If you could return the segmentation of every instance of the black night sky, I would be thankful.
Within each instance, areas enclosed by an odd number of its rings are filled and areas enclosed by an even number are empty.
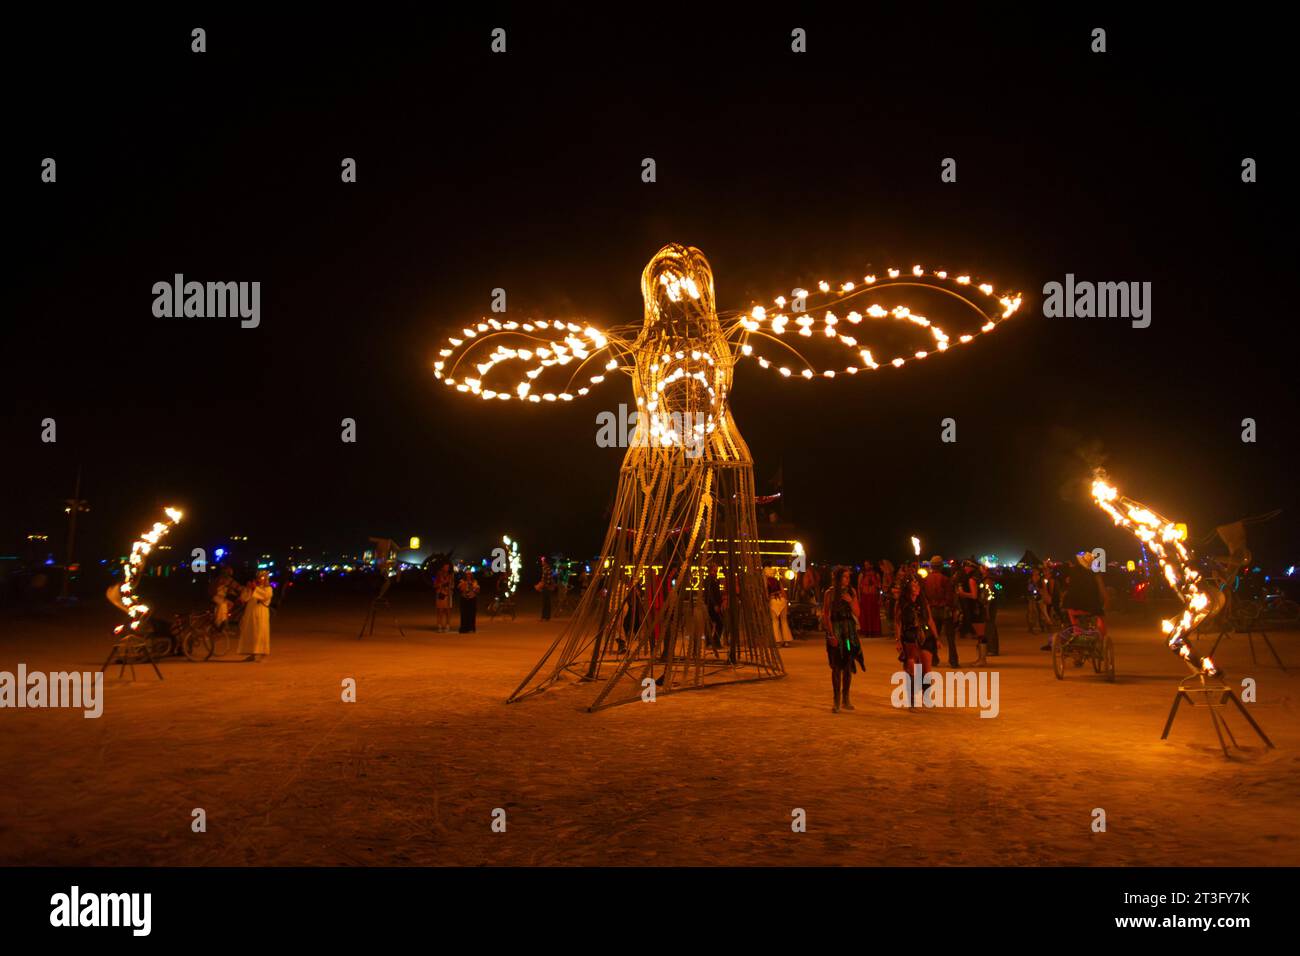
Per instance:
[[[831,11],[704,15],[684,6],[631,20],[558,11],[541,17],[498,9],[465,19],[410,5],[364,15],[105,17],[11,29],[7,164],[13,249],[4,345],[2,553],[15,554],[30,531],[60,543],[77,464],[83,469],[83,559],[116,554],[169,503],[187,510],[186,539],[244,533],[267,546],[356,547],[377,534],[480,554],[502,531],[518,535],[528,552],[598,550],[622,450],[596,448],[594,414],[631,398],[624,379],[566,407],[474,402],[440,386],[429,367],[443,337],[487,312],[492,288],[507,288],[511,317],[582,317],[606,325],[640,320],[640,269],[669,240],[698,246],[711,258],[720,308],[741,309],[797,286],[915,262],[972,273],[1026,293],[1025,309],[990,338],[933,361],[832,382],[786,382],[751,365],[738,370],[733,402],[762,493],[780,467],[788,508],[815,561],[903,555],[914,532],[930,554],[1059,554],[1102,544],[1122,559],[1134,550],[1080,494],[1098,452],[1123,491],[1191,525],[1193,542],[1224,522],[1282,507],[1283,517],[1250,530],[1258,556],[1290,561],[1300,530],[1289,452],[1296,439],[1290,243],[1280,243],[1283,113],[1261,90],[1284,90],[1281,58],[1216,26],[1141,24],[1113,15],[1016,20],[916,11],[857,23]],[[150,286],[173,277],[262,282],[262,327],[244,331],[234,319],[154,319]],[[1043,318],[1041,287],[1069,272],[1084,280],[1153,282],[1153,325],[1135,330],[1123,319]],[[1108,27],[1110,52],[1090,53],[1089,31]],[[508,54],[488,52],[493,26],[508,29]],[[1260,183],[1241,183],[1242,157],[1259,159]],[[790,53],[792,27],[808,29],[809,53]],[[208,53],[190,53],[190,28],[207,28]],[[940,419],[957,419],[958,443],[939,442]],[[340,183],[341,158],[357,159],[358,183]],[[940,160],[958,159],[958,183],[940,182]],[[341,418],[357,419],[358,443],[340,442]],[[57,159],[57,184],[39,182],[43,157]],[[1241,443],[1242,418],[1258,420],[1258,443]],[[641,182],[641,158],[656,158],[658,182]],[[44,417],[57,420],[57,444],[40,442]]]

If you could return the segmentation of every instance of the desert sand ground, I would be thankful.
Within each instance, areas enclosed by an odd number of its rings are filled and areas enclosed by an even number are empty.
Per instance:
[[[1234,681],[1254,676],[1260,700],[1250,707],[1278,748],[1266,751],[1236,715],[1228,717],[1244,749],[1225,762],[1206,713],[1182,710],[1168,742],[1159,737],[1182,668],[1147,622],[1121,621],[1115,629],[1119,677],[1110,685],[1085,668],[1058,682],[1017,607],[1003,611],[999,717],[982,720],[975,709],[910,712],[892,707],[893,641],[866,642],[867,673],[854,680],[855,713],[832,714],[825,652],[815,636],[784,652],[789,675],[781,680],[677,695],[588,714],[589,689],[567,685],[517,705],[502,703],[563,622],[539,623],[526,605],[517,622],[481,620],[478,634],[434,634],[426,598],[412,595],[395,602],[408,636],[381,617],[374,637],[356,640],[365,603],[328,597],[288,605],[273,621],[273,654],[261,663],[166,661],[162,683],[144,668],[134,681],[107,674],[105,712],[97,721],[60,710],[0,710],[0,863],[11,865],[528,865],[543,864],[818,865],[1297,865],[1300,855],[1294,827],[1300,808],[1300,664],[1295,631],[1272,636],[1291,673],[1251,659],[1244,635],[1227,640],[1216,657]],[[0,618],[0,670],[97,669],[104,657],[112,609],[91,607],[52,618]],[[342,702],[341,681],[356,679],[357,702]],[[207,832],[191,831],[193,808],[206,810]],[[807,832],[791,832],[793,809],[806,810]],[[493,809],[506,810],[506,833],[491,830]],[[1105,809],[1107,830],[1092,832],[1093,808]]]

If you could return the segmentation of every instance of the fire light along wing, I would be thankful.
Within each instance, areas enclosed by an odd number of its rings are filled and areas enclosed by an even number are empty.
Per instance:
[[[569,401],[585,395],[610,374],[626,367],[623,360],[630,352],[626,337],[618,332],[603,332],[590,324],[540,319],[521,322],[486,318],[462,329],[461,335],[449,337],[434,363],[435,376],[449,387],[488,400],[539,402]],[[513,366],[518,374],[510,376],[505,369]]]
[[[883,366],[901,367],[907,363],[936,355],[988,333],[1017,312],[1023,299],[1019,293],[997,293],[992,285],[963,274],[926,270],[919,264],[907,271],[893,268],[834,286],[822,280],[815,291],[795,289],[793,301],[778,295],[770,307],[759,305],[723,323],[739,357],[748,357],[786,377],[827,378],[875,370]],[[902,303],[900,291],[910,288],[949,295],[980,316],[979,328],[951,337],[937,322]],[[905,322],[925,331],[922,346],[904,354],[885,355],[873,348],[870,335],[872,322]],[[799,346],[815,342],[832,347],[811,349],[829,357],[818,368]],[[801,311],[793,310],[801,297],[804,301]]]

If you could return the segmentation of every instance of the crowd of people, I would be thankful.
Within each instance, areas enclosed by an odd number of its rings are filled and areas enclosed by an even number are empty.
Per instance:
[[[789,614],[795,604],[816,606],[832,677],[833,711],[854,710],[850,694],[853,674],[865,667],[861,640],[892,636],[904,672],[928,674],[936,667],[960,668],[963,642],[974,643],[973,667],[985,667],[999,652],[998,612],[1005,593],[998,569],[970,559],[948,562],[936,554],[927,561],[865,561],[857,567],[811,566],[791,579],[779,572],[765,578],[775,645],[791,646],[795,637]],[[1086,615],[1104,632],[1109,600],[1101,574],[1091,572],[1087,553],[1080,553],[1075,566],[1051,565],[1029,569],[1028,586],[1030,632],[1051,633],[1067,622],[1078,625]],[[447,559],[432,569],[436,631],[449,632],[453,599],[460,608],[459,633],[475,633],[479,598],[486,584],[500,601],[507,576],[493,573],[483,584],[474,566],[457,571]],[[717,658],[724,652],[725,612],[730,594],[716,561],[710,561],[702,572],[699,593],[704,619],[705,647]],[[541,598],[540,620],[551,620],[557,596],[566,603],[580,595],[590,577],[582,566],[562,580],[549,558],[541,557],[533,588]],[[620,611],[623,639],[616,642],[622,653],[655,599],[655,585],[628,587]],[[659,575],[660,588],[670,575]]]
[[[832,679],[833,711],[853,710],[850,694],[852,676],[863,663],[860,640],[892,634],[900,663],[910,675],[917,666],[927,675],[945,653],[948,667],[960,667],[959,639],[974,638],[976,651],[975,667],[987,666],[989,657],[999,654],[997,615],[1002,586],[994,571],[970,558],[948,568],[941,555],[934,555],[929,562],[910,561],[897,567],[890,561],[865,561],[856,569],[845,566],[832,569],[809,568],[795,580],[796,599],[818,605]]]
[[[928,562],[910,561],[897,567],[889,560],[863,562],[859,567],[808,568],[794,582],[795,600],[818,606],[832,678],[833,711],[853,710],[850,695],[852,676],[863,663],[860,640],[892,634],[900,663],[909,677],[919,670],[923,678],[945,660],[948,668],[961,667],[961,641],[973,640],[975,650],[974,667],[988,667],[990,657],[999,655],[998,611],[1004,600],[1004,588],[998,570],[970,558],[947,565],[941,555],[933,555]],[[1050,564],[1029,570],[1028,591],[1030,632],[1049,634],[1068,624],[1078,627],[1089,623],[1105,635],[1110,598],[1102,573],[1091,568],[1092,554],[1080,551],[1072,564]],[[1041,649],[1051,649],[1050,639]]]
[[[940,554],[925,561],[863,561],[858,567],[811,565],[800,572],[770,568],[765,580],[774,645],[791,647],[796,632],[822,631],[831,673],[834,711],[854,710],[850,694],[853,674],[865,667],[861,640],[893,637],[899,661],[907,674],[961,666],[963,642],[973,643],[973,667],[985,667],[999,652],[998,614],[1006,599],[1001,570],[970,558],[946,562]],[[1053,634],[1067,625],[1096,627],[1104,636],[1111,596],[1089,553],[1081,552],[1069,563],[1047,562],[1009,572],[1010,593],[1026,598],[1029,633]],[[256,571],[248,581],[239,582],[228,564],[211,574],[207,591],[214,625],[238,629],[238,653],[252,663],[270,654],[270,613],[292,581],[289,573],[274,587],[265,568]],[[479,600],[493,601],[492,613],[513,603],[519,583],[513,574],[474,565],[457,566],[448,558],[439,558],[428,569],[434,597],[434,631],[451,632],[453,601],[459,610],[459,634],[476,633]],[[735,656],[726,635],[727,608],[737,589],[713,559],[698,572],[698,587],[691,588],[706,648],[715,658]],[[592,580],[585,563],[540,557],[532,587],[540,597],[540,621],[574,606]],[[665,570],[633,585],[624,584],[619,611],[622,639],[615,635],[618,652],[623,653],[643,620],[661,605],[676,575]],[[652,638],[652,654],[661,651]],[[1041,650],[1051,650],[1050,637]]]
[[[457,569],[450,559],[442,559],[434,564],[430,572],[434,594],[434,631],[441,633],[452,632],[451,613],[454,602],[459,611],[458,633],[475,633],[477,629],[477,616],[480,600],[485,597],[496,604],[506,604],[514,600],[510,574],[505,571],[491,571],[470,565]],[[539,558],[539,571],[532,589],[540,595],[540,621],[551,621],[558,601],[566,609],[581,595],[589,578],[586,568],[580,565],[567,569],[568,573],[562,575],[547,556]]]

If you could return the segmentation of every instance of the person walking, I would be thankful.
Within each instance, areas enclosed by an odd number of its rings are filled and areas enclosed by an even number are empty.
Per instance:
[[[857,595],[850,583],[851,569],[844,567],[834,570],[823,598],[822,621],[826,634],[826,649],[831,672],[834,699],[832,711],[837,714],[842,709],[851,711],[855,709],[850,700],[852,676],[859,664],[866,670],[857,633]]]
[[[258,571],[254,579],[243,590],[242,597],[245,607],[240,623],[240,640],[237,653],[245,654],[246,662],[257,662],[270,653],[270,606],[274,593],[269,581],[269,572],[264,569]]]
[[[938,650],[937,638],[938,626],[919,578],[911,577],[903,582],[896,607],[895,624],[896,647],[907,678],[909,709],[914,709],[917,686],[917,667],[921,670],[921,689],[925,687],[925,676],[931,672],[934,656]]]
[[[925,578],[922,589],[930,614],[937,626],[935,633],[936,642],[940,637],[947,643],[947,665],[952,668],[959,668],[959,654],[956,637],[956,595],[953,581],[944,570],[942,555],[933,555],[930,560],[928,574]]]
[[[460,622],[459,633],[476,633],[477,604],[480,587],[472,570],[467,570],[462,575],[457,588],[460,602]]]

